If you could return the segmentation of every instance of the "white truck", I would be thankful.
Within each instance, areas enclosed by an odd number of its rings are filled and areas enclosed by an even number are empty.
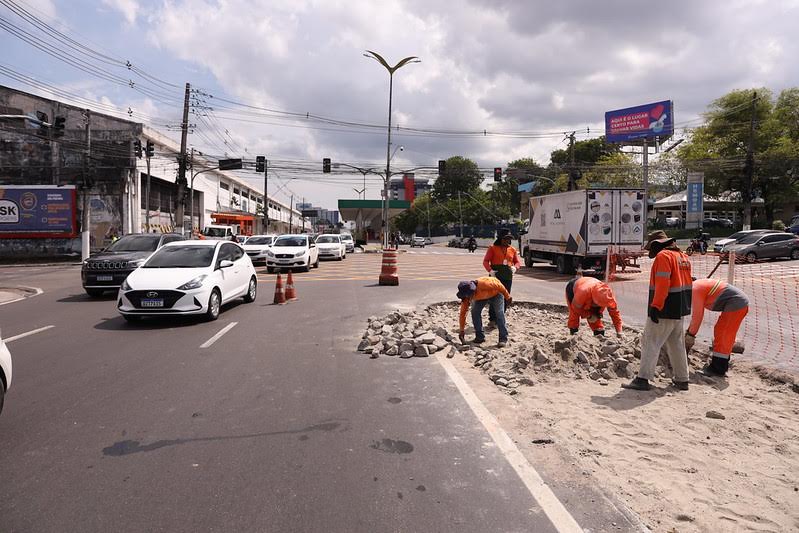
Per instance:
[[[239,235],[239,225],[223,225],[211,224],[204,227],[202,234],[203,238],[209,240],[230,240],[234,237]]]
[[[646,231],[645,195],[643,189],[584,189],[530,198],[530,218],[521,237],[521,250],[526,266],[530,267],[535,262],[548,262],[555,265],[560,274],[573,274],[578,267],[587,270],[604,271],[608,260],[608,247],[611,246],[611,261],[624,268],[641,255]]]

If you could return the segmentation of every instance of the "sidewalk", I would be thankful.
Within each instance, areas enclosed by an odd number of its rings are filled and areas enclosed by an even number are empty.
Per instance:
[[[33,289],[25,287],[0,287],[0,305],[6,304],[33,296],[37,294],[37,291]]]

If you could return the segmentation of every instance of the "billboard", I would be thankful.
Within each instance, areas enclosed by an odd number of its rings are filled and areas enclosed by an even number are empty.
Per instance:
[[[703,201],[704,173],[700,172],[689,172],[687,178],[686,218],[685,223],[685,228],[698,228],[702,226],[703,218]]]
[[[674,127],[673,106],[671,101],[662,101],[630,108],[605,112],[605,133],[607,142],[623,142],[636,141],[658,137],[665,138],[672,135]]]
[[[74,186],[0,186],[0,238],[72,238],[77,236],[76,203],[76,191]]]

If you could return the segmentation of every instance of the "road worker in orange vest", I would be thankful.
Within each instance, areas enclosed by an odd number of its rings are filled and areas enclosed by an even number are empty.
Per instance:
[[[654,375],[661,348],[666,348],[674,375],[672,382],[676,390],[688,390],[689,378],[687,355],[684,342],[683,317],[691,314],[692,283],[691,264],[687,256],[679,250],[675,243],[675,239],[668,237],[664,231],[658,230],[649,234],[645,248],[653,260],[650,275],[648,318],[641,339],[641,360],[638,375],[629,383],[623,384],[622,388],[638,390],[650,390],[649,381]]]
[[[711,361],[703,370],[705,374],[723,377],[728,371],[731,351],[736,341],[737,333],[744,318],[748,312],[749,300],[744,292],[722,280],[706,279],[700,279],[693,282],[692,291],[692,318],[685,335],[685,342],[686,350],[690,350],[695,342],[695,337],[701,326],[705,310],[722,312],[714,328]]]
[[[461,300],[459,316],[459,338],[461,342],[465,343],[465,330],[466,314],[471,304],[472,309],[471,313],[473,325],[475,330],[475,338],[472,342],[478,344],[485,342],[485,336],[482,325],[482,312],[485,306],[489,305],[495,312],[497,326],[499,333],[499,340],[498,347],[504,347],[508,340],[508,333],[505,320],[505,306],[512,304],[512,299],[508,291],[497,278],[485,276],[472,281],[463,281],[458,284],[457,298]]]
[[[604,325],[602,321],[603,310],[607,309],[612,321],[618,337],[622,337],[622,321],[614,295],[610,287],[605,283],[593,277],[584,277],[580,276],[568,281],[566,288],[566,297],[569,315],[567,324],[571,334],[577,334],[581,317],[585,318],[595,336],[604,336]]]
[[[517,270],[522,265],[517,251],[511,244],[513,237],[508,229],[501,229],[498,233],[498,237],[493,244],[487,250],[483,260],[483,265],[486,271],[498,279],[509,294],[511,291],[513,276]],[[496,319],[493,308],[489,308],[489,323],[494,323]]]

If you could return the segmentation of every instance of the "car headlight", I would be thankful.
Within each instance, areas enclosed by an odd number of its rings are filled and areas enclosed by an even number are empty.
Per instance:
[[[127,277],[123,282],[121,286],[121,290],[124,291],[128,291],[132,289],[128,282]]]
[[[207,274],[203,274],[178,287],[178,290],[188,290],[200,288],[202,286],[203,282],[207,277]]]
[[[304,256],[306,252],[304,251],[296,253],[295,252],[295,257],[299,258]]]
[[[146,259],[135,259],[137,260],[132,260],[128,261],[128,266],[130,267],[137,268],[142,265],[146,262]]]

